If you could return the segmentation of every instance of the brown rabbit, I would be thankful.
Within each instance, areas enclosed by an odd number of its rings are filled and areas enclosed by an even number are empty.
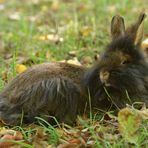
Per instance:
[[[84,68],[82,67],[69,64],[65,63],[60,63],[47,63],[34,66],[23,73],[19,75],[1,92],[0,97],[0,116],[2,120],[7,123],[12,124],[16,124],[20,123],[20,118],[23,111],[24,113],[24,119],[28,121],[32,121],[35,116],[48,115],[56,117],[59,122],[64,122],[70,124],[75,120],[76,116],[85,106],[85,98],[83,95],[81,84],[81,80],[84,73]]]
[[[89,110],[88,106],[92,105],[92,109],[107,108],[112,104],[122,108],[128,102],[125,90],[128,92],[131,97],[131,104],[135,101],[145,101],[148,105],[148,66],[145,62],[145,60],[140,52],[139,47],[142,37],[142,27],[145,14],[141,14],[137,22],[131,27],[125,31],[124,22],[121,16],[114,16],[111,23],[112,40],[96,65],[91,68],[87,69],[81,66],[77,66],[65,63],[48,63],[35,66],[31,68],[19,75],[13,80],[8,85],[0,94],[0,119],[9,124],[19,124],[23,113],[24,115],[24,121],[33,121],[35,116],[39,116],[46,115],[55,116],[59,122],[63,122],[71,125],[75,120],[77,115],[83,113],[85,109]],[[108,90],[109,95],[106,94]]]

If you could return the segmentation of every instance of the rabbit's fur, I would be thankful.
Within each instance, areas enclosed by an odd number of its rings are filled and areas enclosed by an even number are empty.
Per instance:
[[[112,40],[96,64],[92,68],[88,69],[81,66],[77,66],[66,63],[50,63],[38,65],[31,68],[19,75],[13,80],[8,85],[0,94],[0,119],[9,124],[19,124],[23,113],[24,115],[24,120],[29,121],[33,121],[34,117],[44,115],[55,116],[59,122],[63,122],[71,125],[75,120],[77,115],[85,112],[85,110],[89,110],[89,106],[99,109],[109,108],[112,104],[119,108],[124,107],[128,103],[132,103],[135,101],[142,102],[144,101],[148,107],[148,66],[143,56],[140,52],[139,47],[141,43],[143,31],[143,21],[146,14],[141,14],[137,22],[129,28],[125,30],[123,17],[118,16],[114,16],[111,23],[111,28]],[[129,95],[130,98],[126,97]]]
[[[84,72],[84,68],[79,66],[67,64],[68,63],[49,63],[45,64],[41,64],[33,67],[29,69],[23,73],[17,76],[3,91],[0,95],[0,116],[2,120],[7,123],[17,124],[21,121],[17,119],[21,117],[21,113],[24,112],[24,120],[27,115],[26,121],[32,121],[33,117],[42,115],[46,115],[55,116],[59,122],[64,122],[70,124],[73,122],[77,114],[81,112],[80,108],[84,109],[85,102],[86,102],[82,96],[81,80]]]

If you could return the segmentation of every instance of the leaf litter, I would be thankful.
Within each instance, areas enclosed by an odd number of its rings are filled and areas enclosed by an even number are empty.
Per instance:
[[[55,131],[50,127],[46,127],[33,124],[26,127],[26,124],[22,127],[17,128],[13,127],[13,128],[7,126],[1,120],[0,137],[0,148],[15,147],[22,147],[53,148],[66,148],[101,147],[106,147],[106,143],[109,143],[113,148],[115,143],[121,143],[122,146],[124,144],[128,147],[132,145],[137,145],[140,136],[142,132],[145,132],[145,139],[148,139],[148,135],[146,135],[148,132],[148,109],[144,108],[145,109],[138,110],[129,106],[119,111],[118,115],[116,116],[108,112],[103,114],[101,119],[90,119],[85,117],[78,118],[77,123],[74,127],[72,127],[63,124],[58,127],[53,127]],[[85,22],[78,26],[79,19],[83,18],[83,14],[91,10],[91,6],[81,3],[76,6],[76,10],[81,13],[80,18],[76,18],[79,16],[74,16],[76,23],[72,18],[73,16],[69,15],[71,11],[71,6],[75,6],[73,0],[63,0],[69,7],[69,11],[66,13],[60,15],[62,16],[54,15],[61,12],[61,2],[58,0],[43,0],[45,1],[37,0],[32,0],[30,1],[24,1],[24,5],[28,6],[33,5],[33,7],[39,7],[39,11],[27,16],[24,20],[29,20],[29,23],[33,23],[37,25],[37,33],[30,38],[33,40],[39,41],[48,46],[49,50],[44,53],[45,61],[51,59],[53,52],[49,49],[54,48],[50,45],[61,45],[65,43],[69,37],[77,35],[76,41],[80,40],[83,45],[80,49],[82,52],[86,52],[90,46],[87,42],[89,37],[96,37],[95,34],[96,30],[92,25],[93,21],[88,23],[86,18]],[[17,48],[15,41],[12,40],[13,34],[9,33],[5,35],[4,32],[0,32],[0,54],[3,49],[6,52],[2,54],[4,58],[5,65],[12,64],[14,56],[10,51]],[[91,55],[79,57],[80,52],[72,48],[74,50],[68,53],[68,59],[64,58],[60,61],[78,65],[88,65],[92,63],[92,57]],[[17,52],[16,62],[14,66],[15,73],[21,73],[26,70],[29,66],[35,64],[32,58],[20,53],[20,50],[18,54]],[[30,10],[19,6],[14,9],[10,9],[6,14],[7,19],[9,19],[10,23],[21,23],[22,17],[23,12]],[[6,69],[2,71],[0,75],[3,81],[6,83],[11,79],[10,72],[11,70],[6,65]],[[113,13],[117,11],[117,5],[108,5],[106,11]],[[5,4],[5,0],[0,0],[0,11],[5,12],[8,6]],[[41,57],[41,53],[42,49],[38,50],[34,50],[33,53],[34,57],[37,58]],[[143,42],[142,46],[145,50],[147,55],[147,37]],[[58,18],[62,17],[65,19],[57,24],[57,23]],[[104,42],[104,36],[101,37],[100,43]],[[148,143],[142,143],[143,148]],[[144,126],[144,131],[142,131],[142,126]],[[22,26],[26,32],[25,26]],[[63,35],[68,32],[67,36]],[[97,53],[96,60],[99,56]],[[29,40],[27,40],[27,44],[29,44]],[[49,5],[50,9],[47,9]]]
[[[121,140],[121,138],[125,138],[125,141],[127,141],[132,144],[136,144],[138,139],[138,135],[141,134],[140,128],[141,128],[143,122],[147,123],[148,119],[148,109],[137,110],[137,109],[131,107],[127,107],[125,108],[120,110],[118,114],[118,116],[115,116],[110,113],[106,113],[102,118],[104,120],[94,120],[94,121],[87,119],[86,121],[86,116],[84,119],[79,117],[77,120],[77,124],[73,127],[63,124],[60,125],[60,127],[55,127],[55,129],[58,135],[58,138],[56,143],[52,143],[48,142],[51,140],[53,141],[55,140],[52,132],[47,132],[46,128],[43,127],[38,125],[33,124],[29,127],[25,127],[25,130],[22,132],[21,130],[17,131],[13,129],[4,128],[4,127],[0,128],[0,141],[6,140],[6,141],[6,142],[2,142],[0,143],[0,147],[5,146],[18,145],[18,143],[9,142],[9,141],[7,143],[7,140],[10,140],[20,141],[38,148],[45,148],[49,147],[53,148],[56,147],[60,148],[79,147],[77,148],[86,147],[96,147],[97,140],[100,144],[100,146],[104,146],[104,140],[109,141],[111,145],[112,144],[116,142]],[[30,129],[34,129],[34,132],[29,134],[31,135],[27,137],[23,134],[28,131]],[[148,127],[146,127],[147,129],[148,131]]]

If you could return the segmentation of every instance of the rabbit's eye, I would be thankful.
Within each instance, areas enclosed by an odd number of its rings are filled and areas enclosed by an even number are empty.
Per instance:
[[[124,65],[129,63],[129,61],[125,60],[126,61],[123,61],[120,63]]]

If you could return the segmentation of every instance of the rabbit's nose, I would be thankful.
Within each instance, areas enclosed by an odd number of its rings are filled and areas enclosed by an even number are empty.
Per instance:
[[[102,83],[107,83],[107,82],[109,78],[109,74],[110,75],[108,71],[101,71],[100,74],[100,79]]]

